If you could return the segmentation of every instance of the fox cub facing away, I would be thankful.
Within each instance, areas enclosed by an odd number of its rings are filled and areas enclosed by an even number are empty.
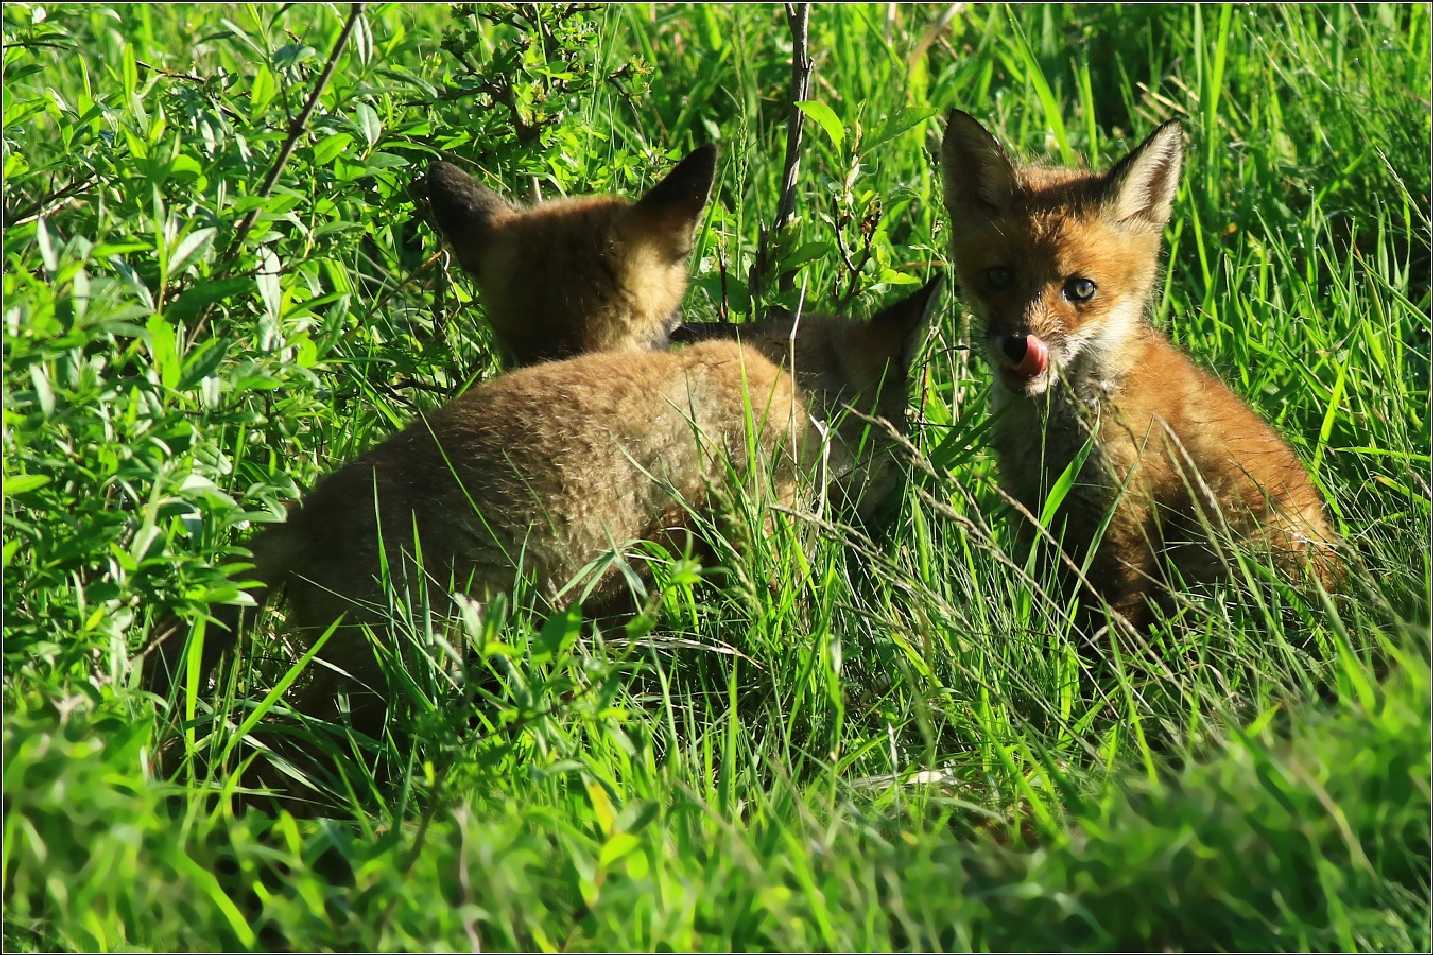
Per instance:
[[[762,349],[731,341],[705,341],[669,351],[602,353],[536,365],[491,380],[416,422],[322,481],[282,523],[262,531],[252,542],[256,602],[279,590],[288,598],[290,630],[313,639],[342,615],[344,624],[321,649],[322,658],[351,675],[352,683],[324,668],[298,708],[313,715],[332,715],[338,689],[349,688],[354,724],[370,732],[383,711],[381,673],[358,624],[382,625],[387,607],[380,576],[385,565],[394,589],[441,608],[453,591],[477,598],[512,588],[520,569],[552,601],[593,562],[638,540],[676,543],[684,538],[692,516],[713,507],[710,492],[732,469],[762,481],[779,502],[796,503],[799,470],[825,454],[827,478],[855,504],[890,487],[891,457],[850,453],[866,434],[882,435],[844,407],[884,416],[899,428],[904,421],[909,363],[926,327],[937,282],[865,322],[813,318],[800,336],[812,344],[798,350],[797,361],[809,364],[794,378],[780,367],[790,341],[767,335]],[[206,670],[234,637],[232,614],[225,630],[206,640]],[[618,597],[624,578],[615,568],[597,583],[595,598]],[[748,455],[748,437],[759,453]]]
[[[638,350],[664,346],[687,286],[694,227],[706,203],[715,170],[716,147],[707,145],[692,152],[635,204],[618,196],[585,196],[551,200],[527,209],[516,208],[449,162],[433,162],[425,179],[433,216],[464,268],[475,277],[484,309],[502,347],[519,366],[597,351]]]
[[[1008,492],[1037,516],[1053,483],[1088,445],[1088,453],[1064,506],[1063,543],[1071,558],[1081,562],[1113,509],[1087,577],[1106,600],[1137,627],[1148,622],[1147,597],[1168,596],[1159,584],[1161,567],[1171,563],[1185,583],[1209,582],[1224,576],[1228,563],[1215,540],[1228,536],[1268,551],[1285,570],[1297,574],[1309,565],[1327,585],[1339,574],[1334,539],[1315,488],[1292,450],[1224,385],[1194,364],[1148,323],[1146,316],[1156,279],[1161,236],[1176,195],[1183,157],[1182,128],[1171,120],[1105,173],[1014,165],[992,135],[967,113],[950,113],[942,147],[944,199],[953,224],[953,258],[959,281],[995,370],[993,436],[1001,478]]]

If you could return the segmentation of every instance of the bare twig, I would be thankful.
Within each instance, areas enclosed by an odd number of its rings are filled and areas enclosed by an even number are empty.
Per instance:
[[[136,60],[136,65],[141,68],[158,74],[167,78],[181,80],[202,85],[207,83],[213,78],[207,78],[199,75],[177,71],[153,65],[142,60]],[[240,114],[226,105],[215,100],[213,104],[224,115],[235,121],[242,121]]]
[[[721,323],[730,323],[728,287],[727,282],[727,271],[721,242],[717,241],[716,248],[719,269],[720,287],[720,301],[718,305],[718,318]]]
[[[968,7],[967,3],[950,3],[937,19],[929,26],[908,56],[908,62],[913,64],[923,57],[931,45],[941,38],[954,18]]]
[[[791,100],[788,113],[786,158],[778,211],[772,225],[772,234],[779,233],[794,213],[796,180],[799,173],[800,149],[804,114],[796,104],[808,98],[812,66],[809,54],[808,41],[809,3],[785,4],[786,15],[793,42],[791,86]]]
[[[784,4],[793,46],[785,163],[777,212],[769,229],[761,231],[749,278],[749,286],[753,300],[760,298],[771,264],[772,246],[779,238],[795,211],[796,184],[799,173],[800,153],[804,114],[797,104],[808,98],[812,66],[809,54],[808,33],[809,3]],[[789,289],[794,284],[789,273],[779,276],[780,288]]]
[[[97,179],[97,174],[92,172],[81,179],[73,181],[60,189],[53,192],[23,209],[15,212],[5,212],[3,217],[6,228],[24,223],[48,214],[64,202],[87,189]]]
[[[363,9],[364,3],[354,3],[351,7],[350,14],[310,95],[299,114],[290,122],[287,136],[281,149],[256,195],[262,198],[269,194],[286,164],[296,143],[332,74],[338,58],[346,44]],[[252,227],[259,211],[256,207],[250,211],[241,222],[225,254],[226,260],[233,256]]]
[[[261,199],[268,196],[287,163],[297,142],[332,75],[338,59],[363,11],[364,3],[352,3],[350,13],[310,94],[299,114],[290,121],[286,139],[255,196]],[[234,259],[257,218],[259,208],[255,207],[249,211],[241,221],[220,260],[217,271],[221,271]],[[190,337],[190,343],[196,341],[206,326],[213,307],[211,304],[201,315]]]
[[[207,78],[197,75],[173,70],[153,65],[145,61],[136,59],[135,63],[138,67],[161,75],[170,78],[187,80],[192,82],[201,83],[207,82]]]

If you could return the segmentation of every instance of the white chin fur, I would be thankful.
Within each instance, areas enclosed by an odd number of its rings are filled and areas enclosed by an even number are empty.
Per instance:
[[[1032,378],[1026,380],[1020,390],[1024,394],[1030,397],[1036,397],[1042,395],[1048,390],[1053,379],[1055,369],[1052,364],[1047,370]]]

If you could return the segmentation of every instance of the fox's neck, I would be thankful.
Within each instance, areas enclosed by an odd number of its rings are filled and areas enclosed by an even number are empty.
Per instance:
[[[1000,465],[1002,484],[1021,502],[1038,513],[1052,480],[1074,459],[1087,440],[1094,440],[1096,463],[1104,457],[1104,442],[1119,440],[1123,430],[1106,426],[1108,422],[1118,420],[1136,382],[1134,373],[1145,361],[1157,334],[1137,312],[1138,318],[1121,328],[1105,327],[1082,343],[1078,352],[1059,371],[1046,393],[1036,396],[1016,395],[998,382],[992,391],[994,417],[993,443]]]

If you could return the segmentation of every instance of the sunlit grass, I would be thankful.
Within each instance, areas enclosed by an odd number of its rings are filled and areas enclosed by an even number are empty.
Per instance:
[[[528,594],[449,614],[393,595],[392,720],[382,740],[358,739],[291,713],[279,688],[314,673],[270,611],[214,691],[191,682],[163,703],[136,690],[135,655],[159,619],[234,597],[248,533],[325,472],[499,366],[467,284],[444,264],[406,189],[435,149],[457,154],[514,196],[640,191],[673,157],[706,140],[721,146],[718,186],[697,240],[689,318],[749,317],[748,274],[759,231],[776,212],[790,50],[779,8],[613,6],[595,14],[584,68],[607,77],[637,56],[650,66],[650,92],[604,81],[570,98],[538,141],[514,141],[505,109],[444,96],[462,73],[439,41],[459,19],[446,8],[370,8],[243,250],[223,254],[348,12],[333,7],[45,7],[5,6],[5,943],[12,948],[930,949],[934,948],[1409,949],[1428,946],[1429,15],[1425,7],[1008,7],[933,8],[818,5],[810,15],[817,98],[844,123],[839,137],[808,121],[795,227],[781,254],[800,279],[762,304],[832,306],[852,284],[837,248],[863,249],[862,220],[875,223],[851,311],[862,314],[943,266],[948,235],[933,155],[943,110],[956,105],[986,120],[1021,156],[1108,163],[1165,117],[1182,116],[1191,142],[1154,321],[1289,437],[1326,497],[1353,570],[1339,594],[1290,588],[1254,555],[1241,555],[1251,586],[1185,596],[1143,645],[1082,649],[1068,606],[1018,540],[984,444],[989,376],[968,351],[959,297],[946,295],[914,400],[908,486],[884,527],[733,495],[711,567],[659,553],[648,611],[629,626],[534,613]],[[236,789],[294,777],[325,819],[298,818]],[[512,42],[483,24],[479,66]]]

